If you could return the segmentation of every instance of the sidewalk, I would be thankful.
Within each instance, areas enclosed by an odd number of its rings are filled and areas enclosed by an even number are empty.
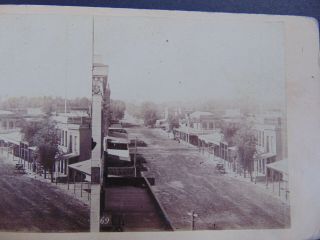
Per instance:
[[[54,186],[62,190],[67,194],[79,200],[83,203],[89,206],[90,206],[90,183],[86,182],[76,182],[74,185],[71,181],[69,184],[69,190],[68,188],[68,184],[66,183],[61,183],[51,182],[51,177],[49,173],[48,172],[45,180],[44,175],[45,174],[39,175],[27,168],[27,162],[24,163],[26,163],[25,172],[25,176],[35,179],[39,181],[49,183]],[[0,150],[0,154],[3,158],[5,163],[10,164],[14,167],[16,163],[22,163],[23,165],[24,160],[9,153],[9,154],[4,150]]]
[[[268,187],[264,179],[263,181],[259,180],[255,181],[255,173],[253,173],[253,181],[251,181],[251,178],[249,174],[246,175],[246,179],[243,175],[240,175],[232,170],[232,166],[229,165],[229,162],[216,156],[211,156],[213,155],[211,154],[199,152],[206,158],[208,159],[203,163],[216,165],[218,163],[224,163],[225,168],[226,172],[225,174],[226,176],[234,178],[240,181],[248,182],[260,188],[260,189],[277,198],[286,204],[289,204],[289,197],[288,195],[286,199],[286,193],[284,189],[285,188],[280,188],[280,197],[279,194],[279,182],[274,182],[273,184],[269,182]]]

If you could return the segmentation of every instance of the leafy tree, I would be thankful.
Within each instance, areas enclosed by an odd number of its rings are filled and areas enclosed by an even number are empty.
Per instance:
[[[157,105],[151,102],[143,102],[141,106],[141,116],[143,116],[145,126],[149,126],[153,127],[158,119],[159,119],[159,115],[157,109]]]
[[[169,114],[168,120],[169,126],[169,130],[172,130],[174,128],[178,128],[179,126],[179,117],[172,114]]]
[[[35,146],[35,141],[34,143],[35,137],[35,136],[39,130],[42,126],[43,123],[39,121],[33,121],[29,122],[24,120],[21,125],[21,131],[23,134],[23,140],[27,142],[31,146]]]
[[[239,129],[239,127],[231,123],[225,122],[226,121],[219,123],[221,129],[224,136],[224,140],[227,142],[229,146],[231,146],[235,145],[235,138],[236,134]]]
[[[28,142],[31,146],[36,146],[37,150],[36,151],[36,155],[38,156],[38,160],[44,168],[45,179],[48,170],[51,174],[51,181],[53,181],[53,170],[55,162],[57,158],[61,157],[62,153],[59,148],[58,145],[60,138],[58,135],[58,132],[56,128],[56,124],[52,121],[47,116],[43,121],[39,122],[25,122],[22,128],[22,132],[24,135],[24,140]]]
[[[126,105],[126,110],[129,114],[138,119],[143,119],[143,115],[141,115],[141,106],[139,106],[131,102],[127,102],[125,103]]]
[[[9,110],[14,109],[37,108],[41,107],[44,113],[55,111],[63,111],[64,109],[65,104],[65,99],[61,97],[52,97],[48,96],[34,97],[28,97],[22,96],[20,97],[11,97],[7,99],[0,102],[0,108],[3,109],[7,109]],[[90,100],[85,97],[80,98],[68,99],[67,100],[67,104],[68,110],[71,108],[89,108],[90,104]]]
[[[252,175],[254,163],[254,156],[256,152],[256,142],[255,135],[253,131],[252,127],[246,124],[243,124],[237,132],[235,136],[235,142],[237,146],[238,152],[238,159],[242,168],[244,171],[244,177],[246,177],[246,172],[250,173],[251,180],[252,182]]]
[[[125,112],[126,108],[126,104],[123,101],[119,100],[111,100],[110,107],[110,112],[112,121],[113,120],[119,120],[123,119]]]

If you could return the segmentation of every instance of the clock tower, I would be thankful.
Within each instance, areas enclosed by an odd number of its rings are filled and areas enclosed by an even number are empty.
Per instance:
[[[108,108],[110,100],[110,93],[107,76],[108,70],[108,66],[102,63],[102,61],[98,55],[94,55],[94,59],[92,69],[92,139],[96,144],[92,151],[91,160],[91,189],[90,224],[90,232],[99,232],[100,220],[100,196],[103,180],[103,137],[107,134],[108,122],[107,124]]]

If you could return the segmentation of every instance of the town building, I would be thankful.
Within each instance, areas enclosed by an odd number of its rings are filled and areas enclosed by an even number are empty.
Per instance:
[[[230,127],[240,127],[242,121],[243,122],[245,120],[244,116],[241,112],[240,109],[226,109],[224,113],[221,118],[222,121],[228,124],[229,124]]]
[[[175,128],[173,129],[173,133],[175,138],[193,145],[198,146],[199,146],[199,136],[202,135],[209,134],[213,133],[216,129],[216,128],[215,124],[217,119],[213,113],[197,111],[189,114],[187,113],[185,118],[180,120],[179,127],[180,128]]]
[[[254,125],[255,135],[257,144],[256,145],[257,152],[255,160],[254,169],[256,171],[256,175],[270,175],[267,171],[267,164],[282,160],[287,158],[286,141],[286,125],[283,117],[278,115],[266,114],[256,116],[256,121]]]
[[[15,131],[19,130],[19,129],[21,125],[21,116],[11,111],[1,110],[0,111],[0,133],[14,132]]]
[[[66,178],[68,174],[68,166],[74,163],[83,161],[91,159],[91,118],[87,113],[83,112],[72,112],[68,113],[61,113],[57,115],[51,117],[53,121],[55,121],[58,134],[60,140],[59,143],[59,148],[63,153],[62,157],[57,159],[55,163],[54,172],[54,176],[57,178]]]
[[[213,113],[197,111],[192,113],[188,116],[190,123],[190,127],[197,130],[212,130],[216,128],[215,123],[217,119]]]

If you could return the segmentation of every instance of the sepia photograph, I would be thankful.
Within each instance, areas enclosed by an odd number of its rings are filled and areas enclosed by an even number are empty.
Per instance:
[[[35,232],[77,232],[90,231],[90,200],[91,137],[92,133],[91,124],[91,35],[82,27],[87,21],[66,16],[12,15],[0,15],[0,30],[1,34],[0,47],[1,80],[0,121],[0,193],[1,197],[0,206],[0,231]]]
[[[201,19],[197,19],[136,17],[98,17],[93,18],[94,55],[100,58],[94,65],[95,69],[105,67],[110,94],[110,123],[104,139],[104,157],[101,209],[100,231],[162,231],[248,229],[278,229],[290,227],[290,198],[286,136],[286,105],[284,69],[283,25],[279,23],[240,23],[233,21],[207,22]]]
[[[218,15],[140,14],[134,11],[129,14],[118,14],[111,12],[104,14],[13,14],[0,14],[0,83],[0,232],[101,232],[173,232],[209,230],[283,230],[291,228],[292,197],[290,163],[288,152],[288,110],[285,24],[281,21],[262,20],[258,21],[239,21],[235,18],[222,18]]]

